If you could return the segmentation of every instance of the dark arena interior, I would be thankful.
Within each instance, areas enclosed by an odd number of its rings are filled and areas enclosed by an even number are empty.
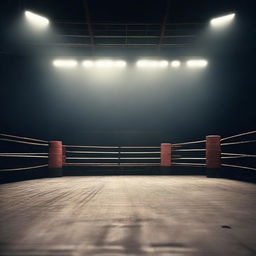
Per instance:
[[[188,0],[19,0],[1,0],[0,70],[1,74],[0,141],[0,256],[237,256],[256,256],[256,135],[255,32],[255,0]]]

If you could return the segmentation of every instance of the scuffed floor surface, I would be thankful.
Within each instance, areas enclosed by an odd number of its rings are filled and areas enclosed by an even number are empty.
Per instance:
[[[236,181],[221,179],[208,179],[204,177],[192,176],[108,176],[104,177],[69,177],[35,180],[0,185],[0,243],[1,248],[0,255],[35,256],[98,256],[121,256],[125,255],[154,256],[210,256],[214,255],[233,256],[239,255],[248,256],[256,255],[256,185]]]

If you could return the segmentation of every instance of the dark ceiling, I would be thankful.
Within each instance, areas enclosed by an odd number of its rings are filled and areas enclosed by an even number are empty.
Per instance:
[[[158,54],[160,49],[164,52],[172,50],[169,48],[175,48],[176,53],[181,50],[184,53],[187,48],[201,48],[201,41],[202,33],[207,26],[210,19],[220,15],[235,12],[243,22],[248,22],[253,28],[253,1],[229,1],[203,1],[197,0],[193,1],[179,0],[174,1],[168,0],[149,0],[145,1],[125,0],[75,0],[71,1],[59,0],[52,1],[52,0],[10,0],[5,2],[6,8],[3,17],[7,17],[3,20],[8,25],[18,17],[22,17],[24,10],[30,10],[45,16],[51,20],[52,37],[40,41],[26,38],[24,43],[48,49],[55,47],[54,51],[56,54],[56,48],[66,51],[67,47],[73,51],[95,51],[96,48],[118,48],[122,50],[125,48],[148,48],[151,55],[156,49]],[[17,40],[12,40],[2,43],[2,51],[9,49],[13,42],[23,42],[19,39]]]
[[[10,1],[5,1],[11,9],[31,9],[49,17],[52,20],[81,21],[86,20],[85,3],[88,3],[92,22],[161,22],[165,12],[168,1],[170,5],[168,22],[206,22],[213,16],[220,15],[227,12],[246,12],[250,10],[253,12],[253,1],[243,0],[225,0],[221,1],[185,0],[139,0],[88,0],[74,0],[70,1],[64,0],[8,0]]]

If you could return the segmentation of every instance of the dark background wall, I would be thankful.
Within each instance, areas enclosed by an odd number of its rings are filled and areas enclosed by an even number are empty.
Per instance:
[[[184,67],[177,71],[169,70],[160,71],[138,70],[133,67],[136,58],[130,60],[129,65],[124,71],[113,71],[101,74],[85,71],[81,69],[68,71],[57,70],[51,65],[52,57],[39,56],[1,55],[1,130],[13,134],[17,134],[45,139],[61,139],[67,143],[128,145],[133,144],[158,144],[164,141],[176,142],[203,138],[206,134],[219,134],[224,136],[242,131],[253,130],[255,126],[255,82],[254,59],[249,49],[244,49],[240,52],[240,47],[246,46],[247,40],[241,45],[236,47],[238,51],[236,55],[213,56],[209,54],[205,57],[210,61],[207,69],[193,72]],[[230,42],[232,47],[234,42]]]
[[[217,134],[225,136],[255,129],[255,92],[255,24],[252,1],[223,1],[219,3],[210,1],[196,1],[191,9],[182,7],[182,3],[174,5],[177,11],[172,11],[171,19],[175,21],[194,20],[207,23],[209,18],[225,11],[236,11],[236,20],[232,27],[221,33],[215,33],[209,29],[208,24],[203,27],[195,45],[189,48],[173,48],[151,49],[145,48],[99,49],[92,55],[91,49],[69,49],[40,46],[24,46],[23,41],[26,36],[17,26],[20,13],[28,7],[36,9],[54,18],[64,18],[68,15],[82,19],[84,14],[79,11],[69,10],[68,1],[57,2],[27,1],[5,1],[7,11],[2,13],[1,31],[4,36],[1,39],[0,83],[1,97],[0,105],[1,131],[6,133],[51,140],[62,140],[67,144],[120,145],[158,145],[162,142],[179,142],[202,139],[209,134]],[[94,57],[115,57],[127,60],[128,66],[122,71],[91,72],[78,68],[74,70],[58,70],[52,66],[52,60],[60,56],[72,57],[81,60]],[[137,59],[145,56],[158,58],[179,59],[184,63],[187,59],[196,57],[208,59],[209,65],[205,70],[192,71],[184,67],[177,70],[170,69],[153,71],[136,69],[134,65]],[[114,1],[109,1],[110,7],[100,8],[100,13],[96,11],[96,1],[91,3],[93,19],[108,21],[132,20],[142,21],[143,4],[129,2],[131,6],[135,4],[137,9],[121,9],[112,13],[110,9],[115,5]],[[147,10],[147,21],[159,21],[163,14],[164,6],[163,1],[159,1],[158,10],[151,1]],[[1,143],[1,150],[21,150],[20,146]],[[46,38],[30,39],[35,41],[41,40],[45,43],[53,34],[53,30]],[[255,152],[255,148],[250,145],[249,150]],[[8,166],[10,162],[6,163],[0,164]]]

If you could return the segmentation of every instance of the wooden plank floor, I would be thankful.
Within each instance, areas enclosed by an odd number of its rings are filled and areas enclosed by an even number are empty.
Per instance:
[[[256,255],[256,185],[236,181],[221,179],[209,179],[199,176],[107,176],[105,177],[69,177],[33,180],[1,185],[0,190],[0,244],[1,248],[0,255],[37,256],[80,256],[84,255],[117,256],[129,255],[156,256],[179,256],[183,255],[208,256],[216,255],[231,256],[237,255],[246,256]]]

